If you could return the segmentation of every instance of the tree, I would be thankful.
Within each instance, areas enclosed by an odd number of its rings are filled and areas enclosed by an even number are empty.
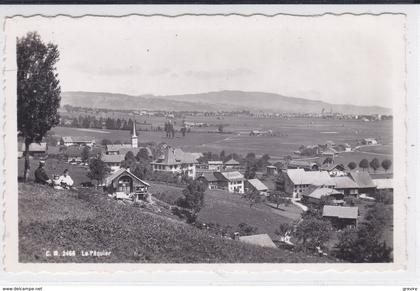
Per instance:
[[[391,160],[387,159],[386,159],[384,160],[383,160],[381,164],[382,168],[384,168],[385,172],[387,172],[391,166],[392,164]]]
[[[136,157],[137,161],[145,160],[143,161],[149,161],[150,157],[149,159],[149,151],[145,148],[141,148],[137,154]]]
[[[357,164],[356,163],[352,161],[352,163],[351,161],[348,165],[348,167],[350,170],[354,170],[357,166]]]
[[[19,133],[23,138],[25,145],[25,163],[23,179],[26,180],[30,169],[29,154],[29,145],[33,142],[40,143],[48,130],[59,124],[59,115],[57,111],[60,105],[60,95],[61,91],[55,65],[59,59],[59,52],[57,46],[51,43],[46,44],[42,42],[41,38],[37,32],[30,32],[24,37],[18,38],[16,47],[17,59],[17,125]]]
[[[113,143],[112,142],[112,141],[108,139],[102,139],[101,144],[101,145],[105,146]]]
[[[255,234],[257,232],[258,228],[247,224],[242,222],[238,226],[238,232],[240,236],[246,236]]]
[[[298,240],[301,244],[304,249],[310,249],[314,250],[317,246],[318,247],[322,248],[325,244],[330,238],[331,223],[327,220],[320,218],[315,215],[307,215],[299,224],[296,229],[295,235]]]
[[[260,191],[255,190],[251,191],[245,192],[243,196],[241,197],[247,199],[249,202],[250,208],[254,205],[259,203],[263,200],[259,192]]]
[[[271,202],[276,204],[276,208],[278,209],[281,204],[285,206],[287,206],[291,204],[291,200],[287,198],[291,197],[286,193],[283,191],[274,191],[269,195],[268,200]]]
[[[90,151],[89,147],[85,146],[82,151],[81,154],[81,158],[83,162],[85,162],[89,160],[89,157]]]
[[[94,158],[90,160],[89,167],[89,171],[87,174],[88,178],[92,180],[96,180],[98,186],[100,182],[101,182],[110,171],[109,167],[101,160],[97,158]]]
[[[362,159],[359,164],[359,167],[363,169],[364,172],[369,166],[369,161],[366,159]]]
[[[187,129],[185,128],[187,127],[182,127],[181,130],[182,136],[185,137]]]
[[[183,198],[178,201],[178,205],[191,210],[191,214],[189,218],[189,222],[195,222],[197,218],[199,212],[204,205],[204,193],[207,185],[203,182],[199,180],[191,181],[183,191]]]
[[[218,131],[219,133],[223,133],[224,129],[224,128],[223,124],[219,124],[221,125],[218,125]]]
[[[374,158],[374,160],[373,158],[369,164],[370,166],[374,171],[375,173],[376,171],[380,166],[380,163],[378,159],[376,158]]]
[[[256,175],[257,168],[255,164],[251,166],[250,164],[247,164],[246,169],[244,175],[245,178],[248,179],[254,179]]]
[[[333,159],[330,157],[326,157],[324,161],[323,160],[323,164],[332,164],[333,163]]]

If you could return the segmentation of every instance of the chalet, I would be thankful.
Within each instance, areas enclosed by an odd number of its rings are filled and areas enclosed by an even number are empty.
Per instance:
[[[393,179],[374,179],[372,180],[375,185],[376,185],[376,189],[379,190],[393,190]]]
[[[259,247],[277,248],[277,247],[268,234],[256,234],[258,235],[241,236],[239,237],[239,241],[249,244],[254,245],[261,246]]]
[[[42,142],[40,143],[31,143],[29,146],[29,155],[32,156],[42,156],[47,154],[48,147],[46,142]],[[26,150],[26,147],[25,143],[22,143],[21,146],[22,156],[23,156]]]
[[[81,163],[82,161],[81,152],[82,154],[82,149],[78,147],[70,146],[72,147],[67,147],[64,153],[65,158],[67,158],[67,162],[70,163],[74,164],[77,163]]]
[[[367,172],[353,171],[354,172],[350,172],[350,176],[357,185],[359,194],[372,194],[374,193],[376,189],[376,185],[375,184],[371,178],[369,173]]]
[[[149,197],[148,189],[150,185],[136,176],[127,169],[121,168],[113,173],[105,179],[105,183],[104,185],[107,192],[113,195],[117,198],[128,199],[132,199],[135,201],[144,200]]]
[[[345,171],[345,166],[341,164],[325,164],[320,167],[320,170],[327,171],[331,177],[333,177],[346,176],[347,174]]]
[[[268,187],[262,182],[258,179],[254,178],[256,179],[253,179],[245,180],[245,188],[249,191],[258,191],[260,195],[268,196]]]
[[[357,227],[357,221],[359,213],[358,207],[350,207],[338,206],[324,205],[322,215],[330,220],[333,225],[334,226],[341,229],[348,226],[353,227]]]
[[[288,162],[287,167],[289,169],[304,169],[310,171],[316,171],[318,170],[318,166],[316,163],[312,162],[305,161],[299,160],[292,160]]]
[[[220,189],[219,188],[219,179],[215,176],[213,172],[207,172],[203,173],[196,179],[204,181],[207,183],[209,191],[210,190]]]
[[[374,145],[378,144],[377,140],[373,138],[365,138],[362,140],[362,144],[367,145]]]
[[[112,172],[114,172],[120,169],[120,165],[123,160],[124,160],[125,156],[123,155],[106,155],[106,154],[101,156],[101,160],[110,168]]]
[[[243,175],[237,171],[232,171],[230,172],[214,172],[214,176],[218,179],[218,183],[222,189],[226,189],[231,193],[239,193],[243,194],[244,192],[244,180],[245,180]]]
[[[208,170],[213,171],[222,171],[223,167],[223,161],[208,161]]]
[[[91,138],[92,137],[76,136],[63,136],[60,141],[60,145],[67,146],[84,146],[93,147],[95,144],[95,139]]]
[[[348,176],[338,176],[336,177],[332,177],[333,180],[335,184],[335,189],[339,191],[345,195],[357,196],[359,192],[359,188],[355,181],[350,177]]]
[[[278,171],[277,167],[272,165],[268,165],[267,167],[266,165],[266,174],[269,176],[273,176],[278,175]]]
[[[306,171],[303,169],[287,169],[284,174],[284,191],[289,194],[294,198],[301,198],[301,195],[310,185],[319,186],[332,189],[336,187],[334,182],[327,172],[323,171]]]
[[[240,167],[240,163],[232,158],[233,159],[231,159],[224,163],[225,170],[226,169],[238,169]]]
[[[334,199],[333,203],[337,205],[341,205],[344,204],[344,195],[343,193],[336,190],[337,189],[326,188],[318,186],[309,186],[302,194],[302,200],[303,200],[309,203],[319,204],[320,203],[322,198],[325,197],[330,197]]]
[[[185,173],[191,178],[195,179],[196,175],[196,166],[198,163],[197,158],[198,160],[199,155],[193,153],[189,153],[185,152],[178,148],[167,147],[165,150],[164,154],[153,162],[151,164],[154,171],[159,171],[170,172],[174,174],[179,173]]]

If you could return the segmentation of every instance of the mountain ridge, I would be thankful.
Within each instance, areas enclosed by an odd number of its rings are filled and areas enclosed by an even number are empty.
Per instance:
[[[232,90],[224,90],[203,93],[170,95],[154,95],[150,94],[138,96],[118,93],[75,91],[62,92],[62,105],[66,104],[74,106],[98,108],[131,110],[136,107],[139,110],[193,111],[229,111],[240,110],[261,111],[285,113],[321,113],[322,110],[346,114],[391,114],[392,109],[378,106],[363,106],[348,104],[335,104],[317,100],[313,100],[297,97],[289,97],[274,93]]]

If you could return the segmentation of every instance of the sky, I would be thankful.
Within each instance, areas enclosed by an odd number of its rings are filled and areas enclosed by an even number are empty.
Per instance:
[[[74,19],[67,17],[43,18],[39,16],[27,18],[16,17],[6,22],[6,42],[25,35],[29,31],[38,31],[44,41],[58,44],[61,59],[57,65],[62,91],[88,91],[122,93],[134,95],[154,94],[165,95],[207,92],[225,90],[261,91],[340,104],[392,106],[393,98],[404,96],[405,62],[404,17],[400,15],[362,16],[345,15],[341,16],[300,17],[280,15],[275,17],[255,16],[251,17],[233,16],[185,16],[174,18],[159,16],[148,17],[132,16],[119,18],[89,17]]]

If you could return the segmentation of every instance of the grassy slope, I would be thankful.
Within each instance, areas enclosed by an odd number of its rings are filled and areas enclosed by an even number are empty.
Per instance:
[[[119,203],[91,190],[69,191],[64,190],[58,191],[45,186],[35,185],[31,183],[25,184],[19,183],[19,258],[21,262],[101,262],[114,263],[118,262],[181,263],[216,263],[221,262],[226,263],[239,262],[243,263],[260,262],[327,262],[328,258],[321,258],[279,249],[269,249],[248,245],[235,241],[214,238],[210,234],[194,228],[179,221],[132,206]],[[83,250],[104,250],[111,251],[111,256],[98,258],[94,257],[45,257],[46,250],[74,250],[78,253]]]

